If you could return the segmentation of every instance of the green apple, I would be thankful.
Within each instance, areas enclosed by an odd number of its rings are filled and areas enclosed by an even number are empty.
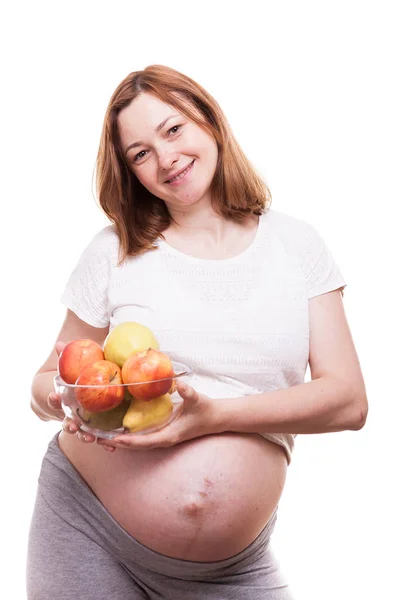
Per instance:
[[[123,419],[130,405],[130,399],[122,400],[122,403],[115,408],[108,411],[92,413],[82,408],[78,408],[78,413],[84,423],[92,428],[107,431],[109,431],[123,427]]]

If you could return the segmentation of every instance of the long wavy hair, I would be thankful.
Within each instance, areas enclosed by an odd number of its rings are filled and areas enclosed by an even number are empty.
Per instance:
[[[229,123],[215,99],[195,81],[174,69],[161,65],[151,65],[143,70],[131,73],[120,83],[111,98],[105,115],[96,165],[96,186],[98,203],[113,224],[119,240],[120,252],[119,258],[120,264],[129,256],[134,256],[154,248],[157,238],[163,237],[162,233],[170,224],[172,220],[164,201],[150,193],[139,181],[126,162],[121,146],[117,121],[119,113],[143,92],[150,93],[173,107],[215,139],[218,149],[217,167],[210,188],[213,209],[223,217],[239,222],[251,214],[261,215],[271,204],[271,196],[267,185],[248,160],[232,133]]]

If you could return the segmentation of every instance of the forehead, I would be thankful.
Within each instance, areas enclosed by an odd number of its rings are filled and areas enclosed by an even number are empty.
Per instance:
[[[118,124],[121,136],[123,138],[127,134],[131,136],[138,136],[139,138],[143,135],[153,133],[157,126],[168,117],[175,114],[181,114],[178,110],[172,106],[164,102],[151,94],[142,92],[140,95],[121,111],[118,117]]]

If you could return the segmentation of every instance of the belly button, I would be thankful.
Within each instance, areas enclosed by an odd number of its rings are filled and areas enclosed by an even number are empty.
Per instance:
[[[197,516],[201,510],[200,505],[195,502],[193,502],[189,504],[185,504],[183,508],[183,512],[188,516]]]
[[[191,517],[195,517],[201,515],[204,509],[205,505],[204,499],[208,495],[204,492],[200,492],[197,494],[191,494],[190,497],[186,498],[182,507],[182,510],[184,514]]]

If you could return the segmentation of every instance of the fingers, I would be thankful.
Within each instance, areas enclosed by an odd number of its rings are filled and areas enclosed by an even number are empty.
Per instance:
[[[63,411],[61,407],[61,397],[57,393],[53,392],[48,395],[47,400],[48,405],[51,410],[51,416],[58,420],[63,421],[65,416]]]
[[[92,443],[96,441],[96,436],[88,432],[81,430],[79,424],[72,419],[65,417],[62,424],[62,428],[65,433],[75,434],[79,441],[86,443]],[[104,448],[106,450],[110,452],[114,452],[116,448],[112,446],[104,445],[108,442],[105,440],[101,440],[101,444]],[[100,443],[100,437],[97,441]]]
[[[65,418],[62,424],[62,428],[64,432],[71,434],[76,434],[79,430],[79,426],[72,420],[68,418]]]
[[[77,430],[79,431],[76,434],[77,438],[82,442],[87,443],[92,443],[94,442],[96,438],[92,434],[85,432],[81,430]]]
[[[71,419],[65,418],[62,424],[62,428],[64,432],[71,434],[75,434],[80,441],[84,443],[92,443],[96,440],[95,436],[87,432],[81,430],[78,424]]]
[[[193,388],[184,382],[180,381],[177,384],[177,390],[181,397],[187,402],[195,402],[198,400],[199,396],[198,392]]]
[[[117,447],[109,445],[110,442],[109,441],[104,439],[98,438],[97,440],[97,444],[103,447],[104,449],[105,450],[109,452],[113,452],[117,449],[115,448]]]
[[[48,406],[54,410],[60,410],[61,408],[61,396],[55,392],[51,392],[48,396],[47,400]]]

